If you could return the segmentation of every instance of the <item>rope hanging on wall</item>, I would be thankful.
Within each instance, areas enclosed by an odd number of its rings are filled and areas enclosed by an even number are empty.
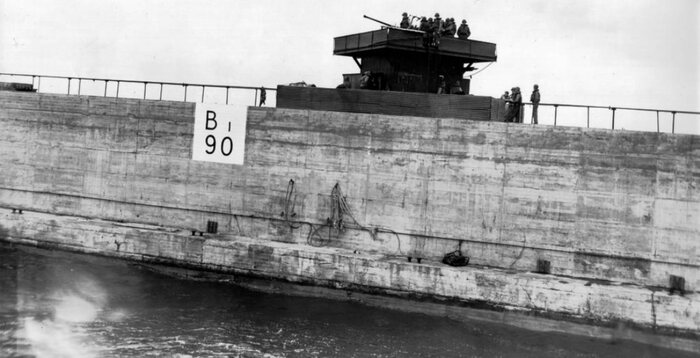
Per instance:
[[[295,183],[293,179],[290,179],[286,190],[284,205],[284,209],[281,215],[288,224],[290,228],[295,229],[299,228],[300,226],[298,223],[292,220],[296,215],[295,209],[296,201]]]
[[[347,213],[351,218],[352,216],[347,205],[346,198],[342,194],[340,187],[338,183],[336,183],[331,192],[331,212],[330,216],[327,220],[329,225],[334,228],[340,231],[344,231],[344,221],[343,216]]]
[[[337,238],[341,232],[348,228],[358,229],[367,231],[375,241],[379,229],[374,229],[361,225],[355,218],[347,202],[347,198],[343,194],[339,184],[337,182],[332,189],[330,197],[330,216],[327,218],[325,226],[317,227],[312,227],[306,242],[314,246],[323,246],[333,238]],[[328,227],[328,235],[323,235],[318,232],[322,227]],[[346,214],[352,221],[350,224],[346,223],[345,218]]]
[[[343,231],[345,227],[349,227],[367,231],[369,232],[373,239],[376,240],[377,229],[371,229],[360,224],[353,215],[350,207],[347,202],[346,196],[344,196],[338,183],[336,183],[331,192],[331,215],[328,221],[330,226],[339,230],[339,231]],[[344,221],[344,215],[346,215],[352,219],[353,226],[347,226]]]

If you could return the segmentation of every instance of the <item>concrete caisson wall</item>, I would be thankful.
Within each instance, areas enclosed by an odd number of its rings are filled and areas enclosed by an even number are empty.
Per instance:
[[[249,107],[245,166],[190,161],[194,107],[191,103],[8,92],[0,92],[0,205],[49,215],[162,227],[164,232],[144,238],[120,235],[120,230],[104,231],[99,238],[73,244],[95,251],[122,250],[155,256],[162,252],[181,261],[205,264],[207,238],[244,237],[261,242],[274,241],[299,248],[315,246],[407,261],[405,256],[420,257],[434,265],[446,253],[461,247],[478,267],[524,272],[534,271],[538,259],[551,261],[551,274],[599,282],[627,283],[643,287],[669,287],[669,275],[684,276],[688,292],[697,291],[700,286],[700,139],[696,136],[484,122],[444,118],[432,118]],[[51,240],[52,233],[68,246],[78,236],[61,233],[63,221],[40,216],[44,229],[40,233],[11,220],[3,223],[5,236]],[[331,215],[331,190],[337,182],[345,196],[351,215],[345,215],[346,229],[340,232],[324,226]],[[678,306],[689,314],[680,328],[694,330],[700,327],[697,294],[690,293]],[[204,231],[209,220],[218,222],[220,234],[188,239],[178,238],[170,248],[171,230]],[[631,320],[657,325],[654,292],[642,292],[639,301],[646,318]],[[493,293],[472,297],[468,287],[453,287],[446,295],[465,293],[465,299],[486,299],[497,291],[509,291],[495,280]],[[442,294],[442,290],[413,277],[426,293]],[[254,256],[271,257],[274,247],[245,251]],[[596,318],[614,317],[615,304],[596,313]],[[379,278],[384,264],[367,264]],[[565,310],[576,311],[585,301]]]
[[[700,140],[697,136],[526,125],[473,121],[290,110],[255,110],[249,112],[251,143],[247,157],[252,165],[271,168],[265,184],[268,191],[283,190],[289,177],[296,181],[301,218],[315,222],[330,215],[328,195],[337,181],[347,196],[355,219],[365,228],[386,228],[398,233],[401,243],[400,249],[393,232],[379,235],[374,241],[367,239],[358,247],[370,246],[380,251],[439,259],[443,254],[461,246],[477,264],[523,270],[535,270],[537,259],[550,260],[552,273],[667,287],[670,274],[683,276],[689,289],[694,290],[700,285],[700,192],[696,189],[700,176]]]

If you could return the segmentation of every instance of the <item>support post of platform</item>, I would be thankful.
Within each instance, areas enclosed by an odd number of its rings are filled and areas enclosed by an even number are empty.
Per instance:
[[[107,91],[107,86],[109,81],[107,80],[105,80],[104,95],[104,97],[106,97]]]
[[[656,114],[656,119],[657,129],[657,133],[661,132],[660,131],[659,118],[659,112],[657,109]]]
[[[82,80],[80,77],[79,80],[78,95],[82,94],[81,93],[81,84]]]
[[[163,83],[160,83],[160,87],[159,100],[162,100],[163,87]]]
[[[143,97],[144,101],[146,99],[147,83],[148,82],[144,82],[144,93]]]
[[[554,122],[554,126],[556,126],[557,122],[557,115],[558,109],[558,105],[554,105],[555,109]]]
[[[186,102],[187,94],[187,85],[185,84],[183,84],[184,88],[184,95],[183,102]]]
[[[120,81],[117,81],[116,96],[114,97],[118,98],[119,97]]]
[[[676,113],[674,110],[672,113],[673,117],[672,118],[672,133],[675,133],[675,119]]]
[[[591,107],[587,106],[587,128],[590,128],[590,108]]]
[[[206,86],[202,86],[202,90],[201,103],[205,102],[204,101],[205,87]]]
[[[616,129],[615,128],[615,114],[616,108],[612,107],[610,108],[612,111],[612,130]]]
[[[70,95],[70,89],[71,79],[72,78],[68,77],[68,89],[67,94]]]

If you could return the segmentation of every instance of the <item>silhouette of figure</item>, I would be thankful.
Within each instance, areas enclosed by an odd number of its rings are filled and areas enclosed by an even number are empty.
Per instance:
[[[360,89],[371,89],[372,87],[372,81],[371,72],[369,71],[365,71],[362,76],[360,82]]]
[[[437,94],[447,94],[447,91],[445,78],[443,75],[439,75],[439,82],[437,92]]]
[[[511,89],[512,95],[510,101],[509,99],[510,108],[505,120],[507,122],[520,122],[520,111],[522,103],[522,98],[519,87],[515,87]]]
[[[530,98],[530,102],[532,103],[533,110],[532,108],[532,123],[534,124],[538,124],[538,108],[540,101],[540,95],[539,88],[537,84],[536,83],[533,87],[533,91]]]
[[[469,26],[467,24],[466,20],[462,20],[462,23],[459,28],[457,32],[458,38],[463,39],[468,39],[471,34]]]
[[[336,87],[338,89],[347,89],[351,88],[351,84],[348,76],[344,76],[343,81],[344,82]]]
[[[261,106],[265,105],[266,99],[266,91],[264,87],[261,87],[260,90],[260,99],[259,106]]]
[[[452,86],[450,89],[450,94],[463,95],[465,94],[464,89],[463,89],[459,80],[457,80]]]
[[[410,28],[411,27],[411,23],[407,13],[405,11],[402,15],[402,20],[400,24],[400,27],[406,29]]]
[[[454,18],[447,18],[445,21],[444,28],[442,34],[443,36],[448,37],[454,37],[454,36],[456,32],[456,26],[454,22]]]

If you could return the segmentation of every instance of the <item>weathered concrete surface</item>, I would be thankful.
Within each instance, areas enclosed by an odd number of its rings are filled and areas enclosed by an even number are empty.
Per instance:
[[[57,215],[125,222],[129,225],[155,225],[180,230],[205,230],[207,220],[218,220],[221,233],[254,239],[266,248],[282,243],[301,245],[300,256],[314,244],[332,250],[356,250],[379,257],[422,257],[434,262],[461,245],[473,264],[509,270],[517,281],[481,276],[495,293],[478,293],[454,276],[455,283],[431,288],[424,293],[475,300],[483,298],[490,304],[537,311],[564,300],[558,312],[576,317],[578,306],[554,294],[545,305],[531,303],[518,285],[533,286],[529,294],[540,293],[527,272],[535,270],[537,258],[549,260],[557,280],[602,280],[598,291],[588,288],[571,294],[571,300],[592,296],[595,304],[587,313],[601,320],[619,320],[629,311],[655,312],[656,321],[682,329],[698,330],[698,317],[691,315],[683,322],[683,306],[669,301],[657,289],[653,299],[645,293],[631,307],[619,299],[628,294],[620,284],[666,288],[671,274],[685,277],[688,291],[697,291],[700,286],[700,196],[696,188],[700,177],[700,140],[695,136],[553,127],[473,121],[294,110],[250,108],[244,167],[190,161],[194,104],[187,103],[5,92],[0,93],[0,206]],[[173,236],[160,233],[138,245],[155,245],[164,258],[198,262],[217,258],[206,253],[230,249],[210,247],[202,240],[183,245]],[[346,215],[347,230],[341,233],[323,226],[330,215],[330,192],[339,182],[355,220]],[[418,289],[440,277],[435,270],[404,280],[382,277],[394,268],[385,260],[378,261],[373,278],[402,290]],[[103,251],[128,234],[121,232],[103,242],[73,236],[63,244]],[[77,223],[68,222],[21,234],[22,239],[45,240]],[[647,314],[626,319],[644,325],[654,325]],[[267,249],[251,250],[249,259],[269,257]],[[289,202],[285,200],[290,179],[295,180],[295,194]],[[339,271],[350,267],[343,260],[331,263]],[[257,273],[275,275],[277,267],[269,267]],[[690,294],[690,306],[697,305],[696,294]],[[515,290],[504,302],[498,295]]]
[[[688,350],[700,351],[700,341],[695,339],[700,317],[700,296],[696,293],[680,296],[636,285],[615,285],[587,280],[474,266],[456,268],[429,261],[410,263],[400,258],[342,249],[259,240],[237,235],[216,235],[192,236],[190,232],[147,225],[138,225],[31,212],[13,213],[4,210],[0,215],[2,240],[46,247],[53,247],[149,262],[176,264],[181,266],[295,282],[417,299],[428,298],[454,306],[488,307],[497,311],[519,312],[525,316],[509,315],[506,324],[536,324],[540,329],[557,331],[571,326],[554,324],[546,320],[527,319],[526,314],[554,320],[564,317],[574,321],[607,325],[606,322],[623,323],[661,333],[672,333],[678,337],[669,347]],[[592,330],[577,333],[599,337],[608,334]],[[649,339],[642,331],[626,337]],[[433,314],[436,308],[430,304],[424,309]],[[442,307],[448,313],[455,313],[456,308]]]

